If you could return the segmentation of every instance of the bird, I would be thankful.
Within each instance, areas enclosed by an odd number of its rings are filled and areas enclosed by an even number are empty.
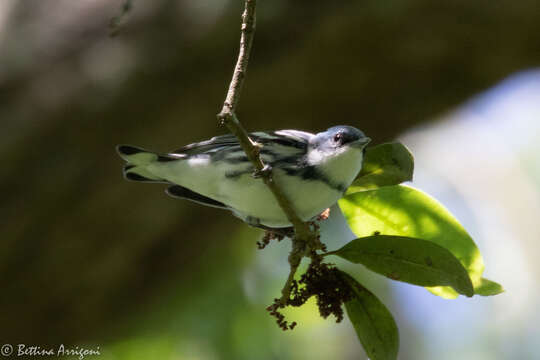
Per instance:
[[[127,162],[123,169],[124,178],[131,181],[168,184],[166,193],[175,198],[186,199],[204,205],[228,210],[249,225],[266,229],[288,228],[292,225],[265,183],[253,173],[255,169],[234,135],[220,135],[208,140],[186,145],[170,153],[158,153],[129,145],[117,145],[117,153]],[[293,209],[302,221],[311,221],[341,198],[361,170],[367,144],[372,140],[356,127],[342,125],[332,127],[316,134],[298,130],[283,130],[249,133],[250,139],[259,145],[261,160],[272,173],[272,179],[291,203]]]

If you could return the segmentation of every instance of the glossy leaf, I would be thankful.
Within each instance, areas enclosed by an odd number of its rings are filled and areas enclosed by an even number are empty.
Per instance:
[[[499,294],[505,291],[503,287],[499,284],[495,282],[485,278],[481,278],[477,285],[476,287],[475,285],[475,294],[477,294],[483,296],[490,296]]]
[[[344,197],[339,201],[339,205],[352,231],[359,237],[371,236],[376,232],[381,234],[411,237],[430,241],[447,249],[457,258],[467,271],[475,287],[480,283],[484,267],[483,260],[479,251],[474,242],[457,220],[439,203],[434,199],[421,191],[411,187],[402,185],[398,185],[353,193]],[[459,296],[450,286],[429,288],[427,289],[433,293],[446,298],[454,298]]]
[[[382,235],[376,235],[353,240],[338,250],[330,252],[354,263],[362,264],[371,270],[395,280],[422,286],[432,286],[447,285],[452,287],[459,293],[470,297],[474,295],[473,285],[466,270],[451,252],[433,242],[409,237]]]
[[[399,339],[398,328],[392,315],[383,303],[372,293],[360,284],[353,278],[344,272],[340,272],[345,281],[349,284],[354,294],[354,298],[345,303],[346,312],[366,353],[371,360],[393,360],[397,359],[399,344]]]
[[[396,185],[406,181],[412,180],[413,175],[414,163],[413,156],[403,144],[397,142],[382,144],[367,148],[363,162],[362,170],[346,193],[351,193],[386,186]]]

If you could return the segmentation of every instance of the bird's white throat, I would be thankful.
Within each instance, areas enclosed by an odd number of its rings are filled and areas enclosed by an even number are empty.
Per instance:
[[[332,180],[342,182],[344,185],[349,186],[361,169],[363,157],[362,149],[351,147],[347,147],[337,154],[335,153],[330,154],[314,149],[309,152],[307,160],[310,165],[315,165],[324,172],[325,175]]]

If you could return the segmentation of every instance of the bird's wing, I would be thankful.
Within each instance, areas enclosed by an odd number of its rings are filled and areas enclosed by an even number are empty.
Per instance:
[[[268,148],[279,146],[282,147],[288,147],[297,151],[306,151],[309,141],[314,135],[310,133],[296,130],[278,130],[280,131],[250,133],[249,135],[252,140]],[[233,150],[240,149],[240,145],[236,137],[232,134],[228,134],[214,137],[208,140],[187,145],[172,152],[171,154],[184,154],[189,156],[207,153],[216,153],[224,149]]]
[[[226,135],[217,136],[205,141],[190,144],[182,147],[172,152],[172,154],[181,154],[192,155],[201,154],[209,151],[218,149],[223,147],[232,146],[238,146],[239,143],[236,137],[231,134]]]
[[[308,143],[311,138],[315,136],[314,134],[307,132],[296,130],[281,130],[277,131],[271,132],[271,134],[276,135],[283,136],[300,141],[307,143]]]

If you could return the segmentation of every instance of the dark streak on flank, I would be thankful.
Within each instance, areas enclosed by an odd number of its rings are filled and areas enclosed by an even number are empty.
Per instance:
[[[250,174],[253,172],[250,168],[250,170],[243,170],[229,171],[225,173],[225,177],[228,179],[230,179],[234,180],[244,175]]]
[[[207,155],[211,156],[212,161],[217,161],[226,160],[227,157],[233,157],[237,156],[232,154],[235,154],[240,155],[245,154],[242,149],[238,146],[233,146],[229,147],[225,147],[222,149],[213,153]]]
[[[299,176],[303,179],[307,181],[319,181],[323,182],[332,188],[340,192],[345,192],[347,188],[344,184],[334,182],[320,171],[314,166],[305,166],[303,167],[287,167],[282,169],[290,176]]]
[[[245,155],[238,155],[240,156],[236,156],[228,158],[224,158],[223,161],[224,161],[231,164],[235,164],[247,162],[249,161],[247,156]]]
[[[295,165],[301,167],[304,162],[304,161],[303,157],[293,156],[287,156],[289,157],[284,157],[278,160],[274,166],[281,167],[285,167],[288,165]]]
[[[160,162],[167,162],[180,160],[181,158],[166,156],[162,155],[158,155],[157,161]]]
[[[270,148],[268,147],[264,147],[258,152],[262,155],[267,155],[271,156],[275,158],[278,157],[278,153]]]

